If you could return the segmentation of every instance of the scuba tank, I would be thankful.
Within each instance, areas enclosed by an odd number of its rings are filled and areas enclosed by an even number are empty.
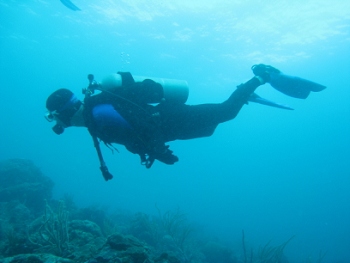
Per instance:
[[[187,81],[183,80],[172,79],[158,78],[139,76],[132,76],[133,80],[137,83],[146,82],[150,80],[155,82],[161,85],[163,92],[162,98],[151,98],[146,102],[150,104],[153,103],[160,103],[161,101],[181,103],[185,103],[187,101],[189,94],[189,89]],[[105,77],[101,82],[102,89],[105,90],[117,89],[122,87],[124,83],[123,79],[121,74],[117,73],[113,73]],[[148,86],[152,88],[152,85]]]

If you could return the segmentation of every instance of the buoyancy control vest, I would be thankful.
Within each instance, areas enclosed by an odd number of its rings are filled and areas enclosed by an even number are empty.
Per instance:
[[[156,109],[152,104],[157,103],[176,102],[183,103],[187,100],[188,94],[188,88],[186,82],[167,80],[163,85],[145,77],[141,82],[136,82],[130,73],[119,72],[104,79],[99,86],[100,93],[89,97],[84,102],[84,117],[89,131],[92,136],[99,139],[108,145],[115,143],[122,144],[131,152],[139,155],[141,159],[141,163],[150,168],[155,158],[171,165],[171,161],[163,158],[162,154],[171,152],[165,144],[161,132],[159,118],[159,114]],[[121,125],[101,126],[101,121],[96,120],[96,112],[110,109],[117,111],[107,118],[118,119],[116,114],[120,116]]]

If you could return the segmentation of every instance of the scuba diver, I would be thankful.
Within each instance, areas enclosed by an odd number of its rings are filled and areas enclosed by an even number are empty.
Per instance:
[[[105,180],[109,180],[113,178],[104,161],[100,147],[100,141],[104,142],[108,148],[114,143],[124,145],[129,152],[140,155],[141,162],[146,168],[150,168],[155,160],[171,165],[179,160],[166,143],[177,140],[185,140],[211,136],[218,125],[235,118],[243,106],[249,101],[289,110],[292,108],[263,99],[254,92],[259,86],[268,83],[273,87],[286,95],[297,98],[304,99],[312,92],[319,92],[327,87],[298,77],[286,75],[274,67],[262,64],[252,66],[254,77],[245,83],[238,86],[228,99],[221,103],[193,105],[185,104],[188,96],[188,87],[186,81],[149,78],[133,76],[128,72],[120,72],[108,76],[99,83],[95,80],[92,74],[88,74],[89,86],[82,91],[85,95],[84,101],[79,100],[69,89],[60,89],[54,92],[47,98],[46,105],[47,110],[46,119],[50,121],[56,121],[53,131],[57,134],[63,133],[64,129],[70,127],[86,127],[91,135],[100,161],[100,169]],[[95,94],[96,89],[99,93]]]

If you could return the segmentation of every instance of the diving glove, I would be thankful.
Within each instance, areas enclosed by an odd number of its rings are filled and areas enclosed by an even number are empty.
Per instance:
[[[169,165],[171,165],[178,161],[179,160],[177,156],[173,154],[173,151],[169,149],[169,147],[170,146],[166,145],[164,151],[160,153],[161,152],[153,153],[152,156],[153,158],[159,160],[159,161]]]
[[[151,167],[156,159],[157,160],[166,164],[171,165],[178,161],[180,159],[175,155],[174,155],[172,150],[170,150],[168,145],[164,145],[162,150],[160,153],[159,151],[148,154],[140,154],[141,162],[141,164],[146,166],[147,169],[151,168]]]

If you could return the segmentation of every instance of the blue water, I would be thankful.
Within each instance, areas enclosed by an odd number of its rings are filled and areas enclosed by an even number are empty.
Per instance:
[[[295,235],[284,251],[291,262],[316,262],[320,251],[327,252],[324,262],[350,262],[350,84],[349,72],[350,50],[350,2],[345,0],[261,1],[181,1],[123,1],[77,0],[73,1],[83,11],[72,11],[56,0],[0,0],[0,75],[1,87],[0,120],[0,159],[17,158],[30,159],[55,181],[55,197],[60,198],[66,193],[73,195],[75,201],[81,205],[99,204],[113,209],[119,208],[156,214],[155,204],[163,210],[180,208],[189,218],[234,247],[240,244],[242,229],[250,246],[257,248],[271,240],[272,244],[280,244]],[[90,136],[84,128],[70,128],[59,137],[51,131],[51,124],[44,119],[46,98],[52,92],[61,87],[69,88],[82,98],[81,89],[88,85],[87,74],[93,73],[98,80],[111,72],[129,71],[136,75],[188,80],[190,88],[189,104],[224,101],[237,86],[252,77],[251,66],[257,63],[271,64],[286,73],[309,79],[327,86],[325,91],[313,93],[305,100],[293,99],[278,93],[267,84],[257,89],[258,95],[292,106],[295,110],[289,111],[253,104],[244,107],[237,118],[220,126],[211,138],[171,142],[171,147],[181,161],[170,167],[158,162],[148,171],[139,164],[139,157],[128,152],[121,146],[117,146],[120,152],[112,154],[108,148],[103,147],[104,156],[114,179],[108,182],[104,181],[100,173],[98,160]]]

